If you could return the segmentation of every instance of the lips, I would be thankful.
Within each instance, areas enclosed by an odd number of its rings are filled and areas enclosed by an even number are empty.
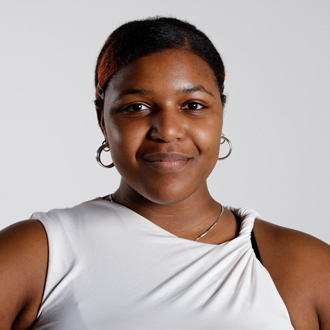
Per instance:
[[[176,153],[155,153],[153,154],[146,155],[142,158],[151,166],[159,170],[178,170],[184,167],[189,161],[192,158],[182,154]]]

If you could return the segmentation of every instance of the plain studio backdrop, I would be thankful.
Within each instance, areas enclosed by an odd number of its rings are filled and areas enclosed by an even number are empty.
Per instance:
[[[326,0],[222,1],[184,1],[124,0],[119,1],[83,0],[14,0],[0,2],[1,59],[0,136],[1,159],[0,184],[0,228],[29,217],[33,212],[72,206],[84,201],[113,192],[120,182],[116,169],[103,169],[95,162],[95,152],[103,140],[97,122],[93,104],[94,98],[93,71],[98,53],[109,34],[121,24],[129,20],[158,15],[170,15],[191,22],[208,35],[222,55],[227,71],[225,91],[229,98],[225,109],[224,132],[233,144],[233,153],[227,160],[218,162],[208,181],[213,196],[222,204],[237,207],[245,206],[257,210],[265,220],[306,232],[330,243],[329,204],[330,180],[329,176],[330,162],[329,152],[330,132],[330,2]]]

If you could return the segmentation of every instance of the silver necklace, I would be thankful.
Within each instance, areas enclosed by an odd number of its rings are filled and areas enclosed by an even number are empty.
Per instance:
[[[213,224],[203,233],[199,236],[196,238],[192,240],[195,241],[196,241],[205,236],[209,231],[213,229],[216,224],[218,223],[222,216],[224,212],[224,208],[220,203],[221,208],[221,212],[220,214]],[[108,198],[110,201],[111,202],[115,202],[111,193],[108,197]]]
[[[203,233],[195,239],[192,240],[195,241],[196,241],[205,236],[210,230],[214,228],[214,226],[218,223],[222,216],[224,211],[224,207],[220,204],[221,208],[221,212],[219,216],[213,224]]]

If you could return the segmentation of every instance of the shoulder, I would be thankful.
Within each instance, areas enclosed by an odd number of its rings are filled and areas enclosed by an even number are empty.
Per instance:
[[[292,254],[296,257],[302,256],[305,259],[312,255],[321,253],[318,258],[310,260],[316,262],[321,256],[326,257],[326,256],[330,257],[330,246],[322,241],[308,234],[295,230],[279,226],[263,220],[256,219],[254,229],[260,240],[264,241],[265,240],[270,243],[264,247],[273,251],[273,253],[278,253],[284,249],[288,253]]]
[[[328,307],[330,304],[330,246],[318,239],[310,235],[294,230],[275,225],[265,221],[256,219],[254,230],[260,253],[263,264],[270,274],[277,288],[288,308],[290,314],[295,315],[301,313],[300,318],[303,319],[305,315],[309,315],[309,319],[317,319],[321,322],[329,322],[328,326],[330,326],[330,320]]]
[[[284,262],[286,260],[290,260],[290,263],[302,267],[312,264],[316,266],[321,263],[324,267],[323,263],[330,258],[330,246],[322,241],[308,234],[295,230],[283,227],[261,220],[257,219],[255,223],[254,230],[265,254],[270,254],[279,258]]]
[[[26,323],[28,328],[35,318],[41,301],[46,275],[48,254],[47,237],[44,229],[41,223],[37,220],[28,220],[17,223],[6,228],[0,232],[0,314],[0,328],[6,327],[14,329],[24,328]],[[12,326],[15,319],[14,327]]]
[[[52,209],[47,212],[35,212],[32,216],[33,219],[38,219],[45,227],[49,225],[57,225],[61,223],[65,223],[66,225],[77,224],[77,222],[83,221],[87,220],[88,221],[92,218],[103,217],[103,216],[115,211],[115,207],[116,203],[111,203],[99,197],[97,198],[83,202],[74,206],[62,208],[56,208]]]

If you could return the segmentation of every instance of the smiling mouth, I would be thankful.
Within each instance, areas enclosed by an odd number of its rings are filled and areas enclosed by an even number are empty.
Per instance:
[[[156,169],[165,171],[178,170],[184,167],[192,158],[181,154],[173,153],[156,153],[158,154],[153,154],[145,156],[144,159],[151,166]]]

